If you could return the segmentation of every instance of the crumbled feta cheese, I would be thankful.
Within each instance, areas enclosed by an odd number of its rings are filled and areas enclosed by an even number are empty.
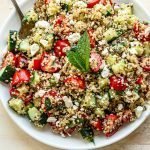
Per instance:
[[[42,20],[43,21],[38,21],[35,25],[35,27],[44,28],[49,28],[50,27],[50,23],[46,21]]]
[[[105,40],[101,40],[103,41],[99,41],[99,45],[104,45],[108,42]]]
[[[130,54],[134,54],[132,55],[137,54],[137,52],[135,48],[134,47],[129,49]]]
[[[73,107],[73,105],[72,101],[70,97],[64,96],[63,99],[65,103],[65,105],[67,108],[72,107]]]
[[[60,73],[53,73],[53,77],[54,76],[56,81],[58,82],[60,78]]]
[[[76,1],[78,2],[75,2],[73,6],[81,8],[87,8],[87,4],[85,2],[81,1]]]
[[[68,22],[72,25],[74,25],[76,23],[72,20],[71,20]]]
[[[102,55],[105,56],[109,54],[109,52],[107,48],[106,48],[102,51]]]
[[[38,52],[40,48],[38,44],[34,43],[36,44],[34,44],[30,46],[30,50],[31,56],[33,56]]]
[[[52,123],[56,122],[58,120],[54,117],[49,117],[47,120],[47,122]]]
[[[80,38],[81,37],[80,33],[74,33],[70,35],[69,35],[68,39],[70,43],[76,43]]]
[[[127,54],[124,52],[123,51],[122,58],[126,58]]]
[[[44,47],[47,47],[48,43],[48,41],[46,40],[41,39],[40,42]]]
[[[142,114],[143,110],[144,110],[142,106],[137,106],[139,107],[135,108],[135,113],[137,118],[141,118],[140,117]]]
[[[101,71],[101,75],[103,78],[107,78],[109,76],[110,72],[110,70],[106,67],[105,66],[102,72]]]
[[[127,96],[131,96],[132,94],[133,93],[129,90],[128,90],[125,92]]]
[[[147,38],[150,34],[150,27],[149,27],[145,29],[145,35]]]
[[[35,97],[43,97],[46,92],[45,90],[40,90],[35,93]]]
[[[118,104],[118,110],[122,110],[123,108],[123,104]]]
[[[55,0],[56,3],[59,4],[61,3],[61,0]]]

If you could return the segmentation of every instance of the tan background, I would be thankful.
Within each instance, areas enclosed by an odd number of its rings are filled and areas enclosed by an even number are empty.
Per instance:
[[[0,150],[57,150],[55,149],[40,143],[30,137],[16,126],[14,122],[10,119],[0,103]],[[117,143],[110,146],[104,148],[99,150],[150,150],[150,117],[149,117],[144,124],[133,133],[129,136],[123,140]],[[0,0],[0,26],[11,11],[12,7],[10,0]],[[145,6],[145,8],[150,9],[150,0],[141,0]],[[22,0],[17,0],[20,1]]]

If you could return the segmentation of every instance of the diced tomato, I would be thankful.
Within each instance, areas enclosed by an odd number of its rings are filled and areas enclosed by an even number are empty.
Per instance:
[[[133,116],[132,111],[130,110],[125,110],[122,117],[122,122],[125,123],[129,123],[131,119]]]
[[[47,4],[52,0],[44,0],[45,4]]]
[[[103,130],[105,134],[106,137],[109,137],[115,134],[118,130],[120,126],[121,125],[116,123],[116,122],[118,118],[116,115],[112,114],[108,115],[107,115],[103,122]]]
[[[140,84],[138,85],[142,84],[143,78],[143,76],[139,76],[136,81],[136,84]]]
[[[142,42],[150,41],[150,26],[146,26],[143,28],[142,29],[139,22],[136,22],[134,25],[133,30],[136,38]]]
[[[26,96],[22,98],[26,106],[30,101],[31,103],[32,98],[33,100],[33,95],[31,94],[27,95]]]
[[[54,52],[57,57],[67,56],[66,55],[66,51],[69,46],[70,48],[70,44],[68,40],[60,40],[56,41],[56,43],[54,45]]]
[[[15,56],[12,52],[8,52],[6,55],[2,64],[2,67],[6,67],[8,65],[15,66],[16,57]]]
[[[13,86],[18,84],[25,83],[30,81],[30,72],[28,70],[22,69],[23,70],[16,71],[14,75],[12,80],[12,84]]]
[[[16,89],[15,88],[11,88],[9,92],[11,96],[18,96],[20,92]]]
[[[102,131],[102,123],[99,119],[98,121],[94,121],[93,120],[92,125],[96,130],[101,131]]]
[[[34,64],[33,69],[36,70],[41,70],[41,61],[43,60],[39,59],[34,59]]]
[[[118,77],[114,75],[110,77],[110,87],[115,90],[118,91],[124,91],[127,87],[127,80],[124,79],[124,77]]]
[[[51,112],[50,114],[49,112],[51,108],[51,99],[53,99],[60,96],[56,91],[52,90],[51,90],[47,92],[46,92],[42,98],[41,103],[41,107],[43,111],[44,109],[44,113],[45,112],[49,115],[47,116],[51,116]],[[45,102],[48,97],[49,102],[50,103],[46,105],[48,106],[46,106]],[[49,108],[48,109],[48,107],[49,107]]]
[[[85,83],[84,79],[80,78],[82,77],[76,76],[72,76],[67,78],[64,80],[66,86],[69,86],[73,89],[80,89],[78,88],[82,89],[85,89]]]
[[[28,62],[26,57],[20,54],[21,55],[17,55],[16,57],[15,66],[18,68],[26,68],[28,66]]]
[[[150,70],[150,57],[145,57],[147,58],[143,58],[142,61],[141,65],[144,70],[145,71],[149,72]]]
[[[41,65],[41,70],[49,73],[54,73],[59,71],[61,67],[59,63],[59,61],[57,57],[51,54],[44,53],[42,56]]]
[[[93,38],[93,34],[94,30],[90,29],[89,28],[88,33],[89,35],[91,48],[95,48],[96,44],[96,41],[94,37]]]
[[[102,65],[102,58],[101,57],[98,53],[94,52],[92,54],[91,52],[90,61],[90,65],[93,72],[98,72],[100,69]]]
[[[87,7],[88,8],[92,8],[101,1],[99,0],[88,0]]]
[[[62,23],[65,18],[63,15],[62,15],[58,16],[58,17],[55,23],[54,27],[59,26],[61,26]]]

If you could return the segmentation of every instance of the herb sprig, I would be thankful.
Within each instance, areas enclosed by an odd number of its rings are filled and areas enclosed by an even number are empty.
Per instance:
[[[89,66],[90,50],[90,42],[89,37],[87,32],[85,32],[81,37],[79,41],[78,42],[77,46],[73,47],[70,51],[67,52],[67,56],[70,63],[81,71],[84,72],[88,72],[90,68]]]

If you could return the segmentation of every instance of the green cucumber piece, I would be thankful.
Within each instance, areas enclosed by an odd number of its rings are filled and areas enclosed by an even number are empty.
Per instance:
[[[10,30],[8,40],[8,50],[11,51],[15,51],[17,42],[18,32],[14,30]]]
[[[9,65],[7,66],[6,67],[1,69],[0,74],[0,81],[6,83],[8,83],[12,80],[11,79],[13,76],[15,72],[15,68],[11,68],[13,67]]]

